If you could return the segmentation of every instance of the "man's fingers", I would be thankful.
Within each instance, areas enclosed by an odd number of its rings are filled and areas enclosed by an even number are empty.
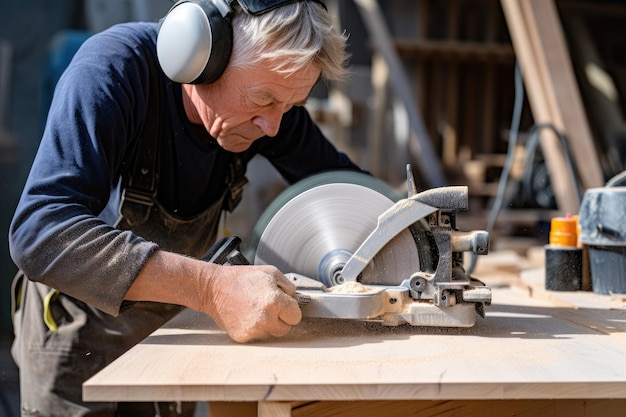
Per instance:
[[[288,333],[291,327],[299,323],[302,318],[302,313],[295,298],[296,288],[295,284],[274,267],[268,266],[241,266],[237,271],[246,272],[251,271],[250,279],[243,275],[238,288],[237,296],[233,297],[231,292],[229,302],[233,304],[228,308],[217,310],[224,313],[221,321],[222,325],[232,339],[241,343],[251,341],[283,336]],[[251,300],[255,302],[247,302]]]
[[[290,330],[292,326],[287,324],[281,320],[280,319],[273,323],[271,327],[267,329],[267,332],[272,336],[277,337],[281,337],[287,334]]]
[[[297,324],[301,321],[302,317],[302,313],[300,308],[295,298],[291,296],[287,296],[286,300],[280,308],[278,318],[288,325],[292,326]]]
[[[278,302],[279,307],[277,316],[274,316],[268,320],[265,330],[272,336],[279,337],[286,335],[290,331],[291,327],[299,323],[302,318],[302,314],[299,306],[296,300],[291,296],[282,294]]]

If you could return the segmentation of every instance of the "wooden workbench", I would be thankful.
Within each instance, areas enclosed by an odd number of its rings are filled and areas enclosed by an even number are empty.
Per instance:
[[[457,415],[486,417],[504,415],[563,416],[626,416],[626,311],[623,300],[588,293],[555,294],[532,290],[531,285],[508,285],[495,282],[492,306],[487,308],[487,316],[470,329],[430,329],[407,326],[386,328],[370,323],[306,319],[285,337],[260,343],[235,344],[206,317],[192,311],[182,313],[84,384],[84,399],[88,401],[208,401],[223,405],[232,402],[249,402],[263,416],[310,416]]]

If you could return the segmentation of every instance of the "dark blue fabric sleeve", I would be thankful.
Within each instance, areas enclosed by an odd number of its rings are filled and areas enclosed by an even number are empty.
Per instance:
[[[129,143],[142,128],[148,96],[148,64],[140,56],[152,57],[153,51],[140,40],[132,39],[132,34],[121,30],[111,30],[95,36],[85,42],[59,81],[51,105],[44,133],[10,228],[9,241],[12,258],[29,279],[41,282],[113,315],[118,314],[123,297],[156,245],[146,241],[128,231],[117,230],[98,217],[109,201],[113,189],[117,186],[125,151]],[[126,46],[132,41],[134,47]]]

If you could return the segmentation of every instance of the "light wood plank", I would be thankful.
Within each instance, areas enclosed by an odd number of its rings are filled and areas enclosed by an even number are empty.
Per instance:
[[[251,344],[235,344],[204,315],[187,310],[84,384],[84,398],[88,401],[141,401],[164,400],[200,401],[289,401],[407,399],[554,399],[577,398],[626,398],[626,368],[615,364],[626,363],[626,310],[578,307],[542,298],[530,298],[528,290],[521,287],[495,289],[493,305],[487,308],[487,317],[469,329],[434,329],[411,327],[386,328],[370,323],[306,319],[283,338]]]

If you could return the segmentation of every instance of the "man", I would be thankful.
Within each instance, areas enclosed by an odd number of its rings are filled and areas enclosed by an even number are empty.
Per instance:
[[[80,384],[185,307],[206,313],[237,342],[282,336],[301,319],[292,284],[273,266],[221,266],[197,260],[214,244],[220,213],[235,208],[243,186],[246,163],[257,153],[266,157],[289,183],[325,169],[358,169],[345,155],[339,152],[325,139],[302,106],[318,78],[339,79],[343,74],[345,37],[336,33],[324,5],[317,1],[274,1],[259,12],[242,0],[219,6],[228,26],[232,17],[232,53],[223,72],[212,78],[203,72],[182,84],[168,79],[161,68],[169,68],[167,43],[160,47],[164,33],[186,24],[176,4],[159,28],[155,23],[120,24],[85,41],[57,84],[42,141],[10,228],[10,248],[13,259],[27,279],[19,288],[21,296],[15,319],[16,337],[12,352],[20,368],[22,416],[73,416],[156,415],[152,404],[118,404],[82,403]],[[207,19],[194,8],[188,18]],[[191,7],[213,5],[205,0],[196,0]],[[223,40],[212,33],[213,49]],[[167,74],[180,81],[179,74]]]

